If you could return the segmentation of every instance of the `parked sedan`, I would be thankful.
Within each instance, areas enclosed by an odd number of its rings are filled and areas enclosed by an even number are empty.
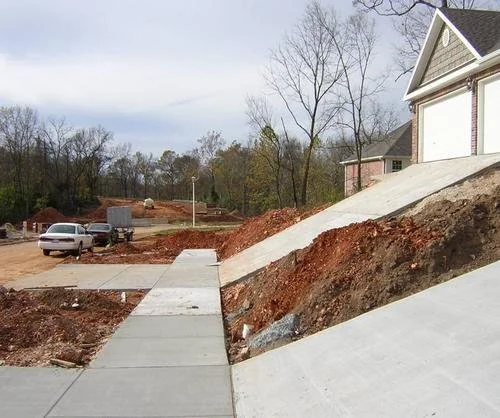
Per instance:
[[[93,252],[94,243],[94,239],[92,235],[88,233],[82,225],[74,223],[57,223],[50,226],[47,231],[39,236],[38,247],[42,249],[44,255],[47,256],[53,251],[70,252],[77,256],[81,255],[82,251],[86,248],[89,252]]]
[[[94,238],[95,243],[99,243],[105,245],[109,243],[112,244],[118,242],[118,230],[112,225],[108,223],[93,223],[88,226],[87,230]]]

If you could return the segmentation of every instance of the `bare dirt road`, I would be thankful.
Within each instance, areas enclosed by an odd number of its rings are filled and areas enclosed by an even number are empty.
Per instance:
[[[65,254],[54,254],[49,257],[45,257],[37,246],[37,241],[27,242],[0,246],[0,285],[27,274],[35,274],[52,268],[64,260]]]
[[[57,252],[53,253],[48,257],[44,256],[38,247],[36,241],[16,243],[6,245],[0,245],[0,285],[27,274],[34,274],[49,270],[65,260],[67,255]],[[150,227],[140,227],[135,229],[135,239],[143,239],[159,231],[168,229],[168,225],[159,225]],[[95,251],[99,252],[103,247],[96,247]]]

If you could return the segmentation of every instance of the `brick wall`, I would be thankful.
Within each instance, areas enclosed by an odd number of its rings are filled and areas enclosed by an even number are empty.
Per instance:
[[[384,160],[379,160],[375,161],[366,162],[362,163],[361,168],[362,188],[365,188],[370,182],[371,176],[375,175],[379,175],[384,173]],[[357,163],[345,165],[345,195],[348,196],[352,195],[356,191],[357,175]]]

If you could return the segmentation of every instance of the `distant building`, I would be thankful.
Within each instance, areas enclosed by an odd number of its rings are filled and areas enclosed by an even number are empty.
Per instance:
[[[467,10],[443,8],[436,10],[421,51],[412,74],[404,100],[408,101],[413,114],[412,162],[423,162],[500,152],[500,11]]]
[[[362,149],[361,168],[361,184],[362,188],[369,186],[373,181],[374,176],[390,173],[402,170],[410,164],[412,136],[412,122],[408,121],[387,135],[385,140],[367,145]],[[353,154],[340,163],[344,165],[345,171],[345,184],[344,188],[346,196],[352,195],[356,190],[357,180],[358,176],[356,155]]]

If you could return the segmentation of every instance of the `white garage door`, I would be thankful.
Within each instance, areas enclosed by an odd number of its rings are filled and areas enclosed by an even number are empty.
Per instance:
[[[500,77],[495,77],[497,78],[487,80],[480,84],[479,111],[482,116],[482,127],[480,124],[480,142],[482,139],[482,152],[486,154],[500,152]]]
[[[471,94],[468,90],[461,93],[449,95],[444,98],[420,107],[420,144],[419,155],[421,156],[420,161],[430,161],[468,156],[471,155]]]

